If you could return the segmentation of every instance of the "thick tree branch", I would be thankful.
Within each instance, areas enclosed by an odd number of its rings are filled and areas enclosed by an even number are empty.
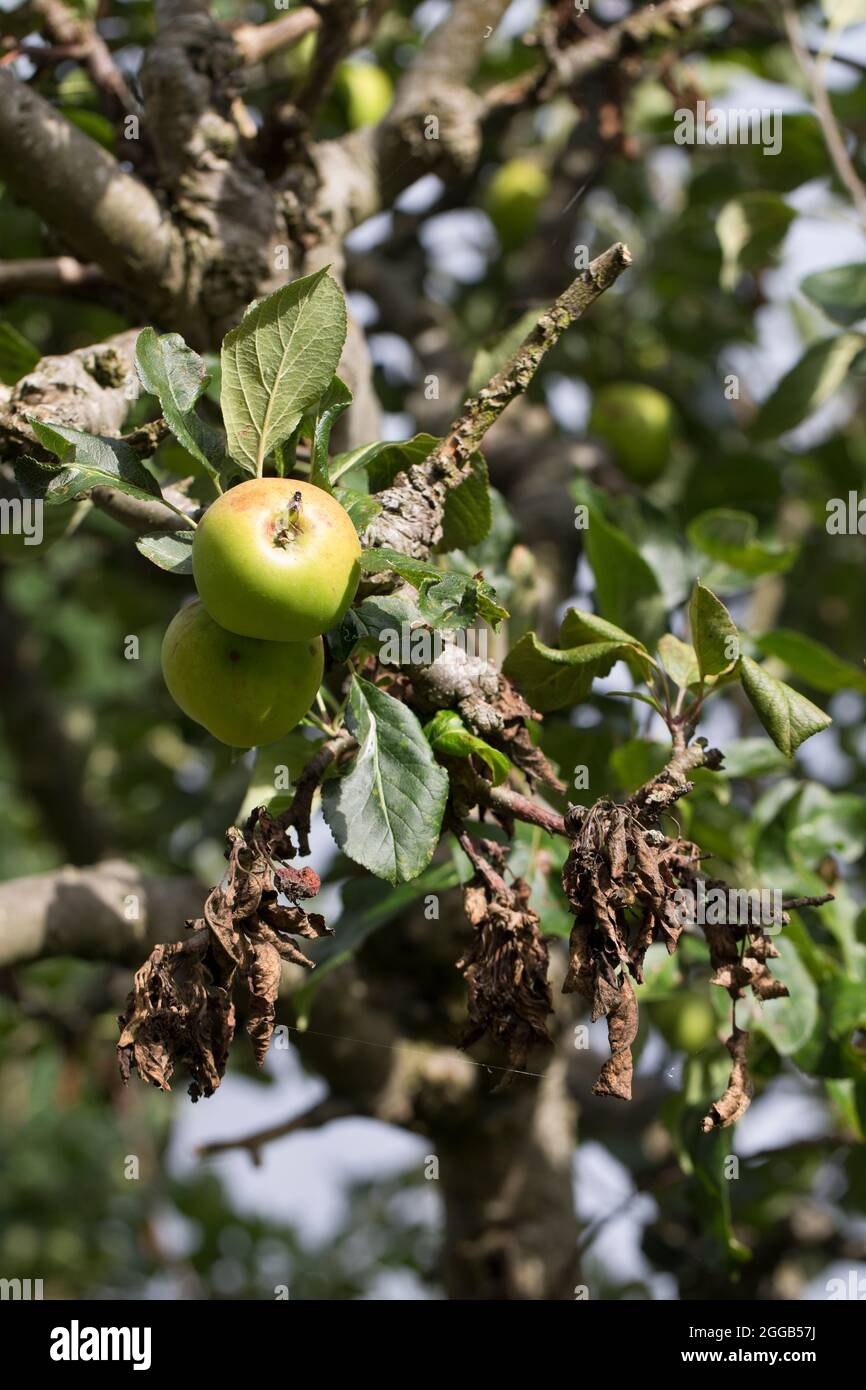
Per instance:
[[[0,388],[0,444],[5,458],[31,452],[37,447],[28,419],[30,415],[90,433],[116,437],[121,434],[126,415],[142,389],[133,362],[138,330],[128,330],[103,342],[62,355],[45,357],[11,388]]]
[[[541,316],[516,352],[494,378],[466,402],[440,445],[423,462],[398,475],[392,486],[376,495],[383,509],[370,525],[364,539],[367,546],[385,545],[416,558],[425,558],[442,535],[442,519],[447,492],[461,481],[486,432],[511,402],[526,389],[544,357],[562,334],[613,284],[631,263],[630,252],[619,242],[597,257]]]
[[[201,885],[191,878],[148,876],[126,862],[110,860],[85,870],[68,868],[0,883],[0,968],[58,955],[135,964],[158,943],[180,937],[185,921],[200,914],[203,892]]]
[[[179,234],[153,194],[137,179],[124,172],[116,159],[66,119],[8,70],[0,69],[0,160],[6,184],[17,199],[37,212],[86,262],[96,261],[111,279],[125,286],[159,317],[166,311],[182,285],[182,248]]]

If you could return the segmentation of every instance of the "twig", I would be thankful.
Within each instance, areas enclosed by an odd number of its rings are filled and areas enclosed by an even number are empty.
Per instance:
[[[307,34],[320,27],[322,19],[314,9],[308,7],[293,11],[261,25],[241,23],[231,30],[232,38],[244,63],[250,65],[262,61],[275,53],[294,46]]]
[[[509,361],[488,384],[466,402],[440,445],[421,463],[398,476],[392,486],[376,495],[384,510],[369,526],[365,539],[366,546],[386,545],[415,558],[426,558],[433,545],[439,540],[447,491],[462,481],[485,434],[515,398],[525,392],[543,359],[561,336],[619,277],[633,260],[625,244],[617,243],[598,256],[545,311]]]
[[[41,18],[48,33],[56,42],[82,61],[111,114],[115,116],[139,112],[139,106],[115,63],[112,53],[92,22],[79,17],[69,10],[62,0],[30,0],[29,8]]]
[[[108,283],[99,267],[94,264],[85,264],[70,256],[59,256],[52,258],[33,258],[0,262],[0,299],[8,299],[23,294],[81,293],[104,288]]]
[[[338,64],[350,48],[352,28],[357,8],[356,0],[319,0],[321,15],[316,47],[309,74],[294,102],[297,109],[311,115],[317,108],[326,94]]]
[[[151,531],[171,532],[189,529],[194,525],[194,518],[182,515],[155,498],[152,502],[125,494],[109,487],[96,487],[90,490],[90,498],[99,509],[127,528],[139,534]]]
[[[242,1149],[248,1151],[255,1166],[261,1166],[261,1147],[275,1140],[300,1131],[318,1128],[336,1119],[352,1116],[358,1113],[358,1108],[336,1097],[327,1097],[299,1115],[248,1135],[221,1141],[213,1141],[200,1146],[197,1151],[199,1157],[207,1158],[217,1154]]]
[[[357,746],[356,741],[346,728],[323,744],[305,766],[298,779],[291,806],[276,819],[285,828],[293,827],[298,839],[299,851],[303,857],[310,853],[309,839],[313,799],[328,769],[333,762],[338,762]]]
[[[866,187],[860,178],[849,155],[831,104],[825,80],[826,68],[832,57],[831,43],[836,34],[836,28],[830,23],[826,40],[814,62],[809,59],[798,15],[787,0],[782,0],[782,12],[784,24],[793,52],[811,87],[812,98],[828,151],[840,180],[849,192],[861,224],[866,228]]]

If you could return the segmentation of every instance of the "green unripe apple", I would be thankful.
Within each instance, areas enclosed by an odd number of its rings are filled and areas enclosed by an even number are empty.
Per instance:
[[[699,1052],[717,1037],[718,1023],[712,1006],[706,998],[698,996],[686,996],[681,998],[657,1001],[652,1006],[653,1019],[667,1042],[675,1049],[693,1054]]]
[[[338,83],[345,96],[348,125],[353,129],[378,123],[390,109],[394,94],[393,84],[387,72],[376,64],[361,62],[347,62],[340,67]]]
[[[509,250],[523,244],[535,229],[539,207],[549,191],[549,179],[544,169],[530,159],[518,158],[507,162],[498,169],[488,185],[485,202],[488,213],[496,229],[500,242],[504,249]]]
[[[162,644],[162,667],[167,689],[181,710],[220,741],[238,749],[270,744],[290,732],[309,710],[320,686],[324,663],[323,644],[319,636],[300,643],[277,643],[242,637],[227,631],[211,619],[198,599],[182,609],[170,623]]]
[[[603,386],[595,393],[589,424],[590,431],[608,444],[621,471],[634,483],[647,484],[659,478],[669,462],[675,419],[673,406],[669,399],[654,388],[640,383],[623,382]]]
[[[316,486],[295,480],[267,478],[245,481],[222,495],[207,511],[196,529],[192,555],[194,579],[202,602],[213,619],[223,627],[240,635],[280,642],[297,642],[323,633],[339,623],[355,596],[360,576],[360,542],[348,513],[332,496]]]

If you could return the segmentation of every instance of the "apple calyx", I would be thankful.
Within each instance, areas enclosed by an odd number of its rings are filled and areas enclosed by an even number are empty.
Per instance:
[[[275,519],[274,526],[273,541],[274,545],[284,548],[294,540],[301,529],[302,513],[302,495],[300,491],[296,491],[291,500]]]

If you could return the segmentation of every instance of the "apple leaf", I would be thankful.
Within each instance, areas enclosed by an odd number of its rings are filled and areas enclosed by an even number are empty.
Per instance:
[[[788,629],[777,629],[757,639],[757,645],[763,653],[781,660],[796,675],[816,689],[828,693],[849,689],[866,693],[866,671],[838,657],[829,648],[809,637]]]
[[[489,768],[494,786],[500,786],[506,779],[512,766],[505,754],[491,746],[468,730],[457,712],[452,710],[440,710],[424,728],[424,733],[434,750],[448,756],[460,758],[479,757]]]
[[[743,271],[749,269],[758,269],[770,263],[796,214],[784,201],[779,194],[766,191],[754,191],[725,203],[716,220],[716,233],[723,252],[723,263],[720,280],[722,288],[729,291],[734,289]]]
[[[437,762],[415,714],[404,704],[368,682],[354,676],[350,689],[345,722],[360,744],[357,752],[340,774],[323,784],[322,795],[323,814],[341,851],[375,875],[395,884],[413,879],[430,863],[439,838],[449,785],[447,773]]]
[[[740,656],[740,642],[738,630],[724,604],[698,580],[695,585],[689,605],[689,617],[692,639],[697,659],[700,677],[715,676],[735,665]]]
[[[595,579],[598,605],[604,614],[615,624],[627,624],[634,629],[641,641],[653,643],[665,628],[666,602],[654,570],[627,535],[609,522],[598,506],[587,504],[589,525],[586,530],[586,555]]]
[[[192,547],[194,536],[194,531],[178,531],[167,533],[156,533],[146,534],[138,538],[135,543],[138,551],[159,568],[173,573],[186,575],[192,573]]]
[[[261,474],[268,454],[290,437],[302,418],[326,390],[336,370],[346,336],[346,310],[343,294],[325,267],[313,275],[300,278],[251,305],[238,326],[225,335],[221,353],[222,373],[221,400],[230,456],[250,474]]]
[[[866,263],[862,262],[832,268],[810,274],[801,283],[800,288],[803,293],[821,308],[828,317],[843,326],[848,327],[866,316]]]
[[[540,641],[533,631],[522,637],[508,654],[502,668],[504,674],[516,684],[532,705],[544,713],[578,703],[588,697],[594,678],[608,674],[614,664],[630,650],[630,644],[619,641],[601,640],[565,649],[550,648]]]
[[[866,337],[855,333],[844,333],[817,342],[810,346],[796,365],[785,375],[771,394],[762,404],[752,428],[753,437],[760,439],[774,438],[793,429],[822,405],[842,385],[854,360],[866,346]]]
[[[348,488],[338,487],[333,490],[334,497],[348,513],[359,536],[363,534],[367,527],[373,519],[382,509],[381,504],[371,494]]]
[[[678,686],[685,689],[700,682],[700,672],[695,649],[689,644],[684,642],[673,634],[667,632],[659,641],[657,651],[664,669]]]
[[[330,436],[334,423],[353,401],[352,393],[342,380],[335,376],[320,399],[312,420],[309,436],[312,444],[310,482],[330,492],[332,488],[329,474],[328,453]]]
[[[764,668],[750,658],[743,656],[741,662],[741,676],[743,688],[764,727],[776,745],[787,757],[791,757],[796,750],[806,739],[828,727],[832,721],[829,716],[789,686],[769,675]]]
[[[432,625],[445,628],[464,628],[481,618],[495,628],[509,614],[497,601],[494,589],[480,578],[453,573],[444,573],[428,563],[401,554],[386,547],[364,550],[361,559],[362,570],[374,573],[389,571],[397,573],[418,591],[418,605],[421,615]]]
[[[159,336],[148,326],[139,335],[136,341],[136,365],[139,377],[145,390],[158,398],[165,420],[176,439],[204,468],[212,478],[217,479],[225,463],[225,448],[222,435],[195,414],[195,405],[208,383],[209,376],[204,360],[187,345],[179,334],[171,333]]]
[[[41,354],[35,346],[9,322],[3,320],[0,324],[0,381],[8,385],[13,385],[34,368],[41,359]]]
[[[478,451],[471,456],[468,476],[455,487],[448,490],[443,511],[442,537],[437,547],[437,551],[444,552],[456,549],[464,550],[480,543],[488,535],[492,522],[492,510],[490,498],[487,463]]]
[[[96,486],[105,486],[145,500],[159,499],[167,507],[181,515],[177,508],[163,499],[157,480],[144,466],[136,455],[124,441],[91,435],[57,424],[49,424],[34,417],[27,418],[40,442],[60,459],[62,465],[49,477],[43,477],[41,495],[47,504],[66,502]],[[30,483],[37,481],[35,471]]]
[[[748,513],[726,508],[719,508],[701,513],[690,522],[687,528],[687,537],[693,546],[712,559],[750,577],[787,571],[797,558],[799,546],[759,540],[757,519]]]

